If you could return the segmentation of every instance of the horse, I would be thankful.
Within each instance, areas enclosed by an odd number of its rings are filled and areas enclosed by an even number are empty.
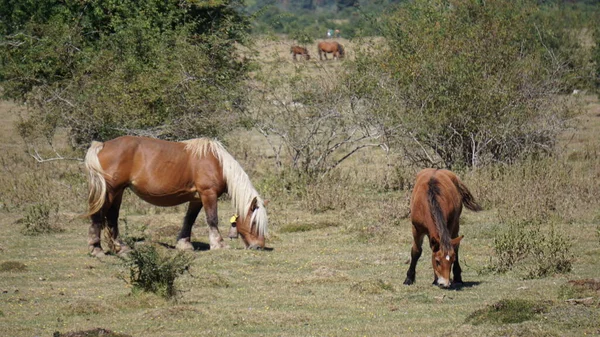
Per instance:
[[[450,287],[450,271],[452,267],[453,284],[462,284],[461,269],[459,262],[459,244],[464,236],[459,236],[459,220],[463,205],[474,212],[482,209],[464,183],[452,172],[448,170],[428,168],[420,171],[416,177],[416,182],[412,192],[411,203],[411,216],[413,240],[411,252],[411,261],[404,284],[409,286],[415,282],[416,266],[422,252],[423,236],[428,235],[432,252],[432,262],[434,273],[434,279],[433,284],[445,288]]]
[[[321,61],[324,54],[325,60],[327,60],[327,53],[332,53],[334,59],[337,58],[339,59],[344,57],[345,55],[345,51],[342,45],[337,42],[333,41],[323,41],[318,43],[318,47],[319,57]]]
[[[131,249],[119,239],[118,218],[124,189],[128,188],[140,198],[154,205],[166,207],[189,203],[177,241],[176,248],[182,250],[194,250],[193,246],[190,242],[192,227],[200,211],[204,207],[209,230],[210,249],[224,248],[223,239],[218,228],[217,199],[226,191],[231,198],[232,204],[239,217],[236,221],[236,228],[247,249],[264,249],[268,221],[265,204],[251,183],[249,178],[240,165],[226,150],[220,142],[205,138],[192,139],[180,142],[174,142],[144,137],[124,136],[104,142],[93,141],[86,154],[84,162],[88,173],[89,183],[88,211],[86,215],[92,219],[88,234],[88,247],[90,255],[100,257],[105,255],[101,245],[100,232],[105,227],[110,237],[109,248],[122,255]]]
[[[296,62],[296,55],[300,55],[305,57],[306,60],[310,60],[310,56],[307,48],[299,46],[292,46],[290,49],[290,53],[292,54],[294,62],[295,60]]]

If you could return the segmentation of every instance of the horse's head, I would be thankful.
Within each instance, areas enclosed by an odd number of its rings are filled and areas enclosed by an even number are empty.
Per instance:
[[[450,287],[450,273],[456,258],[456,249],[464,236],[461,236],[451,240],[449,249],[442,247],[437,239],[432,238],[430,243],[432,251],[432,265],[437,280],[437,284],[441,287],[446,288]]]
[[[263,249],[265,245],[265,237],[267,221],[267,217],[265,205],[256,197],[254,197],[250,204],[247,212],[244,217],[237,221],[237,231],[241,236],[246,248],[251,249]]]
[[[338,43],[339,58],[344,58],[345,54],[345,52],[344,47],[340,44]]]

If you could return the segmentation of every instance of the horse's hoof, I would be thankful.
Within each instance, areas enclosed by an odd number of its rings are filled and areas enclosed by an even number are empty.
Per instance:
[[[406,285],[411,285],[415,282],[413,280],[407,279],[406,279],[403,284]]]
[[[94,257],[100,258],[105,257],[105,254],[101,247],[95,247],[90,251],[90,255]]]
[[[178,241],[176,245],[176,249],[181,250],[194,250],[194,248],[189,239],[190,238],[185,238],[178,240]]]

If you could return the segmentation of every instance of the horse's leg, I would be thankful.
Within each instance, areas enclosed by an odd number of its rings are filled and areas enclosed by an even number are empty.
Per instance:
[[[182,228],[180,234],[178,235],[176,248],[180,250],[192,250],[194,249],[191,243],[191,235],[192,227],[197,217],[203,206],[201,202],[190,202],[184,219]]]
[[[113,251],[118,254],[122,254],[126,253],[131,250],[127,245],[120,240],[119,235],[118,220],[122,198],[124,190],[122,189],[112,196],[112,201],[110,206],[107,211],[106,215],[107,223],[107,228],[110,238],[111,242],[110,246]],[[109,200],[111,197],[109,194]]]
[[[461,284],[463,283],[461,274],[462,272],[459,261],[459,251],[460,243],[455,246],[454,245],[455,256],[455,260],[453,264],[453,279],[452,283]],[[458,237],[459,231],[459,221],[457,218],[456,223],[452,231],[452,236],[451,236],[453,239]]]
[[[89,228],[88,233],[88,248],[90,255],[97,257],[102,257],[105,255],[102,249],[101,244],[101,238],[100,236],[102,228],[104,225],[105,218],[103,209],[102,209],[91,216],[92,223]]]
[[[452,283],[458,284],[462,284],[463,283],[461,274],[462,270],[459,263],[459,246],[458,244],[455,248],[454,246],[455,254],[455,260],[453,264],[453,278]]]
[[[405,285],[410,285],[415,282],[416,272],[416,266],[419,259],[422,253],[422,246],[423,242],[424,234],[418,232],[413,224],[412,230],[413,234],[413,244],[411,250],[411,259],[410,266],[407,272],[407,276],[404,282]]]
[[[319,48],[319,58],[322,62],[323,59],[322,58],[322,52]]]
[[[204,206],[205,210],[207,223],[209,227],[209,235],[210,249],[215,249],[224,248],[223,239],[219,231],[218,226],[217,197],[217,193],[212,192],[201,194],[202,202]]]

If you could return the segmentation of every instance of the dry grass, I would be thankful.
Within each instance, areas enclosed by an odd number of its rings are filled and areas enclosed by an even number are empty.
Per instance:
[[[258,189],[271,201],[269,205],[271,251],[247,251],[239,241],[229,241],[230,249],[192,252],[196,257],[189,271],[176,280],[180,292],[172,302],[152,294],[134,293],[122,279],[129,272],[120,260],[112,255],[100,260],[86,256],[87,221],[75,217],[83,211],[86,198],[82,166],[77,162],[36,163],[22,151],[23,145],[10,124],[17,120],[9,103],[1,102],[0,116],[5,122],[0,127],[0,204],[0,265],[27,267],[0,272],[0,336],[49,336],[56,332],[95,331],[99,328],[133,336],[179,336],[202,335],[227,336],[423,336],[428,335],[485,336],[496,335],[551,336],[599,334],[599,292],[568,281],[596,279],[600,268],[600,244],[596,233],[599,215],[598,167],[600,106],[597,100],[589,100],[572,133],[561,140],[565,149],[556,160],[465,174],[464,179],[478,199],[483,200],[488,210],[479,213],[463,212],[461,255],[465,287],[445,291],[431,286],[432,272],[427,247],[418,266],[416,285],[403,286],[411,242],[407,205],[411,178],[418,168],[389,168],[380,152],[363,152],[342,166],[338,176],[296,194],[276,189],[268,174],[273,162],[272,154],[262,148],[263,138],[251,133],[241,133],[245,141],[229,142],[232,152],[247,170]],[[493,237],[503,217],[530,215],[549,220],[573,240],[575,259],[571,273],[527,281],[515,273],[497,274],[485,272],[493,250]],[[163,243],[165,249],[174,242],[185,208],[159,209],[147,205],[128,194],[121,212],[129,235]],[[35,236],[24,236],[15,222],[24,216],[25,205],[50,199],[60,204],[57,223],[63,231]],[[497,325],[484,319],[475,326],[466,318],[515,299],[544,304],[544,310],[516,324]],[[266,62],[280,62],[287,72],[303,65],[290,61],[288,42],[274,42]],[[206,224],[202,213],[194,229],[194,242],[208,242]],[[223,199],[219,206],[219,220],[225,225],[232,212],[229,201]],[[342,67],[343,62],[318,63],[312,59],[308,67]],[[592,297],[592,304],[572,304],[566,299]],[[547,184],[536,180],[554,174],[559,181]]]

